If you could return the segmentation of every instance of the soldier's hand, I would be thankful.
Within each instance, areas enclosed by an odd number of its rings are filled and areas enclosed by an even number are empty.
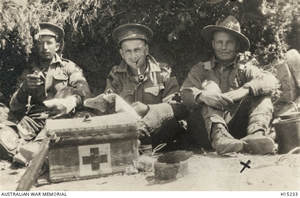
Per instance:
[[[227,106],[233,104],[233,100],[227,96],[220,93],[205,91],[203,91],[198,99],[199,101],[196,102],[203,102],[207,105],[213,107],[217,109],[222,109]]]
[[[238,89],[233,91],[228,92],[223,94],[224,97],[227,97],[234,101],[238,101],[242,99],[249,94],[249,88],[244,88],[242,87]]]
[[[147,128],[146,124],[142,121],[138,121],[137,123],[138,127],[138,138],[140,138],[151,137],[151,136]]]
[[[28,74],[26,78],[26,81],[28,89],[35,89],[37,88],[44,83],[44,79],[41,76],[41,75],[36,72],[32,73],[34,74]]]
[[[145,104],[141,102],[137,101],[137,102],[132,103],[132,105],[131,105],[136,112],[142,117],[143,117],[148,113],[149,109],[148,105]]]

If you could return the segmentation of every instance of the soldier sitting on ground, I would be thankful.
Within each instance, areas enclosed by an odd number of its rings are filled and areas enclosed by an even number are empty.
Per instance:
[[[224,154],[232,152],[239,152],[243,151],[255,154],[265,154],[272,153],[274,148],[274,140],[267,136],[273,112],[273,107],[270,96],[277,86],[277,79],[270,73],[261,70],[250,64],[240,64],[237,56],[239,52],[243,52],[248,50],[250,46],[248,38],[243,35],[240,30],[240,25],[234,16],[228,16],[224,21],[216,25],[205,26],[201,33],[204,39],[212,45],[215,54],[208,62],[201,62],[192,68],[183,84],[181,88],[181,95],[184,103],[190,111],[188,123],[189,130],[196,130],[195,133],[207,133],[212,146],[219,154]],[[199,121],[204,119],[204,122]],[[202,123],[206,124],[199,126]]]
[[[85,98],[90,97],[90,89],[81,69],[76,64],[71,61],[61,57],[64,41],[64,30],[55,24],[49,23],[41,23],[39,31],[34,37],[34,48],[35,52],[31,56],[31,60],[28,66],[18,79],[17,86],[18,90],[13,95],[10,102],[10,110],[19,121],[17,126],[19,134],[22,140],[25,140],[21,150],[27,152],[26,157],[31,155],[27,153],[33,153],[38,150],[39,144],[45,135],[43,129],[46,118],[59,118],[73,115],[78,108],[81,107]],[[14,160],[21,163],[26,163],[29,159],[25,159],[23,153],[16,153]]]
[[[175,136],[181,128],[178,122],[184,118],[186,111],[184,106],[180,101],[179,90],[180,88],[175,77],[171,75],[171,68],[166,64],[157,62],[149,53],[149,49],[148,42],[153,33],[151,29],[146,26],[139,24],[125,24],[116,28],[113,33],[113,38],[119,46],[119,52],[123,59],[119,66],[114,66],[108,76],[105,92],[95,98],[86,100],[85,105],[92,107],[103,99],[103,95],[114,93],[122,97],[138,114],[142,118],[138,121],[139,135],[139,139],[142,145],[152,145],[153,148],[162,143],[172,144]]]

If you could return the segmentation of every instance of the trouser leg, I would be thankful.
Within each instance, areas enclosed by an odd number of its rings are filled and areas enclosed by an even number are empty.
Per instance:
[[[263,154],[272,152],[274,144],[272,139],[265,137],[264,135],[268,129],[272,116],[273,108],[270,97],[264,96],[259,96],[255,97],[247,97],[240,102],[224,112],[220,110],[213,108],[203,104],[200,109],[203,120],[204,120],[206,131],[208,135],[208,139],[212,142],[212,146],[217,152],[221,154],[229,152],[239,152],[243,147],[243,141],[245,144],[246,152]],[[204,89],[221,93],[216,84],[212,82]],[[254,136],[248,136],[251,134],[257,134]],[[235,139],[242,139],[240,141]]]
[[[208,139],[211,140],[211,135],[213,127],[213,124],[219,123],[225,126],[227,130],[227,125],[223,117],[224,116],[224,112],[220,110],[210,107],[206,105],[203,105],[202,109],[201,107],[201,112],[205,125],[206,132],[208,133]]]
[[[223,154],[233,152],[238,152],[243,149],[243,144],[240,140],[235,139],[229,134],[227,124],[224,119],[225,115],[227,112],[222,110],[216,109],[207,105],[203,104],[201,108],[201,113],[205,123],[206,130],[208,134],[208,138],[211,142],[212,146],[219,154]],[[221,91],[216,83],[212,82],[208,82],[205,88],[206,91],[221,93]]]
[[[145,146],[147,147],[146,148],[150,147],[145,145],[148,145],[151,145],[153,149],[159,145],[164,143],[168,146],[165,146],[163,150],[168,149],[171,147],[174,141],[176,134],[178,134],[180,132],[181,128],[180,124],[178,122],[175,118],[170,118],[172,119],[164,120],[161,124],[161,126],[155,129],[154,130],[150,135],[150,137],[146,136],[140,136],[139,139],[142,146],[140,147],[142,148]]]
[[[235,110],[233,114],[227,114],[225,120],[227,121],[229,130],[234,137],[239,139],[244,137],[249,134],[255,133],[257,131],[267,132],[272,118],[273,108],[272,102],[270,97],[266,96],[261,96],[253,97],[249,96],[242,100]]]
[[[257,96],[252,99],[249,112],[249,122],[247,130],[247,134],[252,134],[256,132],[257,131],[263,131],[265,134],[269,128],[272,117],[273,109],[273,105],[271,101],[271,97],[267,96]]]
[[[160,144],[166,143],[169,146],[171,146],[174,141],[176,134],[178,134],[180,130],[180,126],[181,127],[177,120],[175,118],[171,118],[170,120],[163,122],[161,128],[155,131],[152,135],[152,141],[151,141],[153,148],[157,147]]]
[[[191,138],[193,142],[194,143],[205,149],[212,149],[211,143],[208,137],[208,132],[207,134],[205,123],[201,113],[201,108],[194,108],[188,112],[187,121],[187,132],[188,134]]]
[[[244,150],[249,153],[256,154],[264,154],[273,153],[274,148],[274,140],[267,136],[266,135],[269,129],[270,123],[272,118],[273,108],[270,96],[258,96],[252,98],[249,111],[249,121],[247,129],[247,136],[241,139],[244,143]]]
[[[158,145],[164,143],[170,145],[173,143],[176,133],[178,133],[179,132],[181,127],[174,115],[172,108],[169,104],[163,103],[155,105],[151,105],[148,114],[139,121],[138,125],[140,133],[146,133],[150,134],[151,137],[147,137],[146,135],[142,136],[142,135],[139,136],[139,140],[140,140],[142,145],[148,144],[152,144],[153,149],[154,148]]]
[[[223,124],[227,129],[227,125],[224,119],[224,111],[214,108],[211,107],[204,104],[203,104],[201,108],[201,113],[205,123],[205,127],[208,134],[209,134],[208,137],[210,139],[211,132],[213,123],[218,123]],[[204,87],[205,92],[206,91],[220,93],[220,94],[222,93],[219,87],[216,83],[212,81],[208,81]]]
[[[251,101],[251,97],[247,97],[235,104],[235,106],[226,113],[225,119],[228,125],[229,130],[232,136],[237,139],[240,139],[246,136],[247,134],[247,129],[249,121],[249,110]]]

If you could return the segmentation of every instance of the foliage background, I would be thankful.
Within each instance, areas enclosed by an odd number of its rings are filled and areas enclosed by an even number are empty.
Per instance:
[[[118,25],[135,22],[145,24],[153,30],[154,35],[150,43],[150,53],[159,61],[168,63],[171,67],[180,84],[182,83],[191,67],[198,62],[207,60],[212,53],[211,46],[202,39],[200,32],[205,25],[215,24],[219,20],[225,19],[229,14],[234,15],[241,23],[242,31],[249,39],[251,43],[251,58],[255,58],[261,67],[272,72],[276,75],[276,61],[283,59],[286,51],[292,48],[300,50],[300,4],[299,0],[175,0],[73,0],[0,0],[0,102],[8,103],[11,96],[16,89],[15,85],[17,77],[25,67],[32,49],[32,36],[37,28],[39,22],[53,22],[65,28],[65,48],[63,56],[78,64],[83,70],[92,91],[96,95],[102,92],[105,87],[107,74],[113,66],[119,64],[121,60],[118,49],[111,36],[112,32]]]

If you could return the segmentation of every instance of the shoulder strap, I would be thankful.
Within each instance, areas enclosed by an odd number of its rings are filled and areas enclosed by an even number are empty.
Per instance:
[[[206,70],[211,70],[212,66],[211,65],[211,61],[210,60],[205,62],[204,61],[203,65]]]
[[[171,68],[168,64],[164,63],[159,63],[159,65],[160,69],[168,72],[169,73],[171,73]]]

